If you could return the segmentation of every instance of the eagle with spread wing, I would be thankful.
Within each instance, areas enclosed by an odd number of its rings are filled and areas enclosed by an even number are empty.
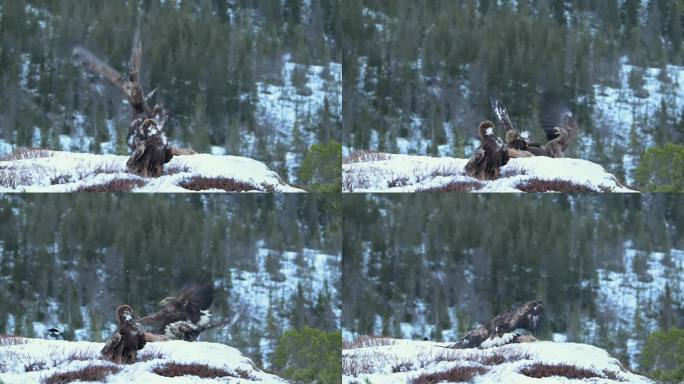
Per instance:
[[[146,96],[144,95],[141,83],[140,75],[142,55],[142,48],[139,19],[137,30],[134,35],[129,65],[129,73],[127,77],[110,66],[84,47],[75,47],[73,53],[76,60],[87,70],[108,80],[124,93],[132,110],[133,121],[128,132],[128,142],[131,155],[127,163],[128,171],[142,177],[159,177],[163,171],[163,165],[171,160],[174,152],[168,142],[165,132],[166,114],[163,105],[157,104],[152,110],[147,103],[155,93],[156,89]]]
[[[215,326],[211,321],[211,314],[209,310],[214,298],[214,289],[211,281],[203,284],[188,284],[182,288],[178,296],[165,298],[159,304],[161,308],[158,312],[142,318],[139,321],[154,334],[163,335],[171,339],[190,341],[196,341],[201,332]]]
[[[479,131],[482,142],[481,144],[469,160],[464,169],[467,175],[482,180],[494,180],[498,178],[501,166],[505,165],[509,161],[509,157],[502,145],[501,141],[496,135],[494,131],[495,127],[491,121],[483,121],[479,127]]]
[[[549,157],[560,158],[565,156],[565,152],[571,143],[576,137],[578,132],[578,128],[576,119],[569,107],[563,103],[553,102],[547,102],[540,117],[540,123],[546,135],[548,142],[544,145]]]
[[[490,348],[516,342],[520,342],[524,340],[529,340],[529,335],[540,332],[543,326],[544,320],[544,307],[542,301],[531,301],[519,307],[507,312],[500,314],[485,324],[467,333],[455,343],[447,347],[455,349],[478,348]]]
[[[537,156],[549,156],[546,150],[541,144],[530,142],[528,137],[527,132],[521,133],[515,130],[507,112],[505,105],[499,100],[495,100],[491,100],[493,109],[498,120],[505,130],[505,148],[511,158],[519,158]]]

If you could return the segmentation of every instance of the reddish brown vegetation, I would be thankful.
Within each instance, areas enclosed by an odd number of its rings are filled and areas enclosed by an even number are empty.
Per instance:
[[[380,161],[387,160],[391,157],[387,154],[378,152],[370,151],[357,151],[349,156],[343,159],[343,164],[359,163],[363,162]]]
[[[114,366],[96,365],[92,365],[82,369],[74,371],[53,374],[53,375],[46,377],[40,381],[44,384],[54,384],[69,383],[75,381],[102,381],[108,375],[119,372],[120,368]]]
[[[478,190],[482,188],[483,184],[479,182],[471,181],[455,181],[442,186],[425,189],[419,190],[419,192],[429,192],[427,193],[436,192],[470,192]]]
[[[549,365],[541,363],[538,363],[524,368],[519,372],[526,376],[534,378],[543,378],[557,376],[573,379],[606,378],[616,380],[617,378],[615,373],[605,370],[604,370],[603,375],[591,370],[570,365],[565,364]]]
[[[570,181],[557,179],[555,180],[543,180],[535,178],[516,185],[516,188],[524,192],[532,193],[541,192],[579,193],[590,193],[595,191],[586,186],[577,184]]]
[[[487,372],[487,369],[480,367],[456,367],[446,371],[435,373],[423,374],[411,380],[411,384],[434,384],[444,382],[458,383],[459,382],[469,382],[476,376],[481,375]]]
[[[153,369],[153,372],[158,375],[166,377],[176,377],[190,375],[205,378],[235,377],[236,376],[225,370],[216,368],[201,364],[189,364],[167,363]],[[242,373],[246,375],[246,372]]]
[[[26,340],[24,338],[8,335],[0,335],[0,346],[18,345],[22,344],[26,344]]]
[[[370,347],[392,345],[393,343],[392,339],[380,337],[372,336],[360,336],[352,341],[343,343],[343,349],[354,349]]]
[[[202,191],[215,189],[230,192],[237,192],[256,191],[261,190],[257,186],[247,183],[229,178],[217,177],[219,178],[210,178],[199,176],[195,176],[181,182],[179,185],[183,188],[195,191]]]
[[[40,158],[51,157],[54,155],[51,151],[37,148],[28,148],[24,147],[16,149],[13,153],[0,157],[0,161],[9,161]]]
[[[116,179],[102,184],[83,186],[80,187],[75,191],[80,192],[130,192],[134,188],[140,187],[146,184],[144,181],[139,179]]]

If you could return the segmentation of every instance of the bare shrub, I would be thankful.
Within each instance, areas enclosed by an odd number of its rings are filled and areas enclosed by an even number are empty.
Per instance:
[[[192,171],[192,168],[188,165],[184,163],[175,162],[174,164],[165,166],[164,169],[163,174],[166,175],[172,175],[182,173],[187,173]]]
[[[454,181],[442,186],[422,189],[419,190],[419,192],[424,192],[428,193],[439,192],[439,193],[446,192],[470,192],[475,191],[480,189],[484,186],[482,183],[474,181]]]
[[[519,168],[512,167],[508,166],[501,170],[499,177],[502,178],[507,178],[517,176],[524,176],[528,174],[526,170]]]
[[[44,158],[53,156],[53,152],[48,150],[37,148],[31,148],[23,147],[21,148],[17,148],[13,153],[0,157],[0,161],[11,161],[29,159]]]
[[[202,364],[191,364],[169,363],[153,368],[153,372],[158,375],[166,377],[176,377],[189,375],[205,378],[237,377],[228,371]]]
[[[0,167],[0,187],[9,188],[14,189],[20,186],[25,186],[31,184],[33,180],[31,175],[29,172],[22,168],[19,170],[13,167]]]
[[[474,367],[455,367],[443,372],[423,374],[415,378],[411,379],[410,384],[435,384],[443,382],[457,383],[460,382],[469,382],[475,377],[483,374],[487,372],[487,369],[482,367]]]
[[[218,189],[228,192],[243,192],[260,190],[257,186],[244,182],[235,180],[231,178],[218,177],[216,178],[211,178],[199,176],[196,176],[182,181],[179,185],[183,188],[195,191],[200,191]]]
[[[409,183],[409,178],[405,176],[399,176],[401,177],[397,177],[392,180],[388,182],[388,188],[394,188],[407,186]]]
[[[27,343],[26,339],[23,338],[10,335],[0,335],[0,346],[20,345],[25,344]]]
[[[54,374],[46,377],[41,380],[41,383],[46,384],[54,384],[69,383],[75,381],[82,381],[99,382],[104,381],[104,378],[111,374],[119,372],[120,368],[114,366],[98,365],[92,365],[78,370]]]
[[[92,174],[96,175],[101,174],[113,174],[126,172],[125,168],[123,168],[121,164],[114,161],[110,161],[112,162],[102,163],[92,170]]]
[[[388,338],[372,336],[360,336],[352,341],[343,343],[343,349],[356,349],[369,347],[384,346],[390,345],[394,344],[393,340]]]
[[[370,358],[362,358],[356,356],[348,358],[343,358],[342,363],[342,370],[344,375],[347,376],[357,377],[358,375],[365,374],[369,374],[373,372],[375,368]]]
[[[390,159],[390,155],[383,153],[372,151],[365,151],[361,150],[355,152],[349,156],[343,159],[343,164],[348,164],[366,162],[381,161]]]
[[[557,179],[555,180],[545,180],[534,178],[518,184],[517,183],[516,188],[524,192],[532,193],[543,192],[577,193],[590,193],[594,191],[588,187],[574,183],[570,181]]]
[[[154,349],[145,348],[137,354],[137,361],[140,362],[144,362],[153,360],[157,359],[161,359],[166,358],[164,354],[158,350]]]
[[[140,187],[146,184],[144,181],[139,179],[115,179],[108,182],[100,184],[83,186],[80,187],[75,191],[80,192],[130,192],[134,188]]]
[[[541,363],[537,363],[521,369],[520,373],[526,376],[534,378],[543,378],[557,376],[572,379],[607,378],[602,375],[592,370],[578,367],[572,365],[564,364],[550,365]]]

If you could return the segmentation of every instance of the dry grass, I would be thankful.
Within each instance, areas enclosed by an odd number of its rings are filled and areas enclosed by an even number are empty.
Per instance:
[[[79,187],[75,192],[104,192],[108,193],[115,192],[129,192],[133,189],[145,185],[145,181],[138,179],[115,179],[108,182],[100,184],[83,186]]]
[[[343,343],[343,349],[356,349],[369,347],[386,346],[394,344],[393,340],[389,338],[380,337],[372,336],[360,336],[352,341]]]
[[[53,155],[52,151],[42,149],[38,148],[31,148],[24,147],[20,148],[17,148],[13,153],[0,157],[0,161],[11,161],[20,160],[41,158],[52,157]]]
[[[617,375],[613,372],[606,370],[601,374],[589,369],[581,368],[572,365],[562,364],[552,365],[540,363],[536,363],[520,370],[520,373],[526,376],[534,378],[544,378],[557,376],[572,379],[604,378],[605,379],[617,380]]]
[[[189,364],[167,363],[153,369],[153,372],[158,375],[166,377],[176,377],[189,375],[204,378],[212,378],[237,377],[228,371],[222,369],[216,368],[201,364]],[[247,374],[244,370],[241,374]],[[246,379],[250,377],[242,377]]]
[[[223,190],[227,192],[235,192],[258,191],[262,189],[254,185],[240,181],[235,180],[231,178],[225,178],[221,177],[215,178],[211,178],[199,176],[195,176],[193,177],[182,181],[179,185],[183,188],[195,191],[216,190]],[[266,190],[269,192],[273,192],[273,190]]]
[[[60,373],[57,373],[42,379],[40,383],[47,384],[54,384],[69,383],[75,381],[100,382],[104,381],[104,378],[111,374],[119,372],[120,368],[114,366],[96,365],[92,365],[79,370]]]
[[[572,193],[590,193],[594,191],[588,187],[574,183],[570,181],[557,179],[555,180],[545,180],[534,178],[518,184],[516,188],[524,192],[530,193],[549,192]]]
[[[461,382],[470,382],[475,376],[481,375],[487,372],[487,369],[482,367],[456,367],[443,372],[423,374],[414,378],[409,382],[412,384],[434,384],[444,382],[456,383]]]
[[[517,176],[524,176],[528,174],[526,170],[518,168],[512,167],[505,167],[505,169],[502,169],[499,175],[500,178],[507,178]]]
[[[347,164],[378,161],[388,160],[391,158],[389,154],[372,151],[365,151],[361,150],[355,152],[349,156],[343,159],[343,164]]]
[[[479,182],[473,181],[455,181],[442,186],[423,189],[418,190],[418,192],[434,193],[435,192],[441,193],[446,192],[470,192],[478,190],[482,188],[484,184]]]
[[[150,347],[146,347],[137,354],[137,361],[140,362],[144,362],[153,360],[158,359],[162,359],[166,357],[163,353],[158,350],[149,348]],[[150,346],[149,342],[147,345]]]
[[[172,165],[168,165],[164,167],[163,175],[172,175],[182,173],[187,173],[192,171],[192,168],[186,164],[182,163],[175,163]]]
[[[122,173],[126,172],[126,170],[121,163],[115,162],[114,161],[100,164],[95,168],[88,172],[95,175],[102,174],[111,174]]]
[[[10,335],[0,335],[0,346],[20,345],[25,344],[27,343],[26,339],[23,338]]]

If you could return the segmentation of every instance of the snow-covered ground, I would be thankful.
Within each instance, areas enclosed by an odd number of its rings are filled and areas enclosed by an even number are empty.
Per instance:
[[[276,376],[258,370],[250,359],[244,356],[236,349],[221,344],[177,341],[149,343],[138,353],[138,363],[129,365],[118,365],[101,359],[100,351],[104,343],[58,341],[34,339],[19,339],[19,343],[0,343],[0,381],[6,384],[21,383],[38,383],[55,374],[73,372],[91,366],[105,366],[118,368],[118,372],[113,372],[99,382],[118,383],[178,383],[219,382],[243,383],[258,381],[264,383],[286,383],[286,381]],[[223,370],[229,374],[228,378],[209,379],[191,375],[172,378],[161,376],[153,372],[154,368],[163,367],[166,363],[189,364],[199,364]]]
[[[513,159],[505,166],[501,168],[501,177],[493,181],[481,181],[465,175],[464,168],[469,159],[442,157],[438,158],[418,156],[387,154],[370,154],[369,158],[343,164],[343,192],[414,192],[449,189],[449,186],[459,185],[470,186],[470,190],[478,192],[521,192],[531,181],[568,182],[587,191],[600,192],[634,192],[625,186],[615,177],[599,165],[585,160],[567,158],[557,159],[542,157]]]
[[[609,383],[617,382],[632,383],[654,383],[650,380],[626,371],[617,360],[601,349],[590,345],[583,344],[542,341],[522,344],[511,344],[500,347],[483,350],[477,349],[453,350],[444,348],[445,343],[387,339],[374,339],[343,350],[343,384],[366,383],[372,384],[381,383],[444,382],[449,382],[449,374],[466,376],[473,375],[472,379],[462,380],[475,383]],[[574,367],[586,377],[594,374],[593,378],[574,379],[558,376],[539,378],[531,377],[521,373],[538,364],[549,366],[564,365]],[[426,381],[418,381],[419,377]]]
[[[133,186],[132,192],[191,192],[182,186],[186,181],[196,177],[211,179],[229,179],[247,186],[247,191],[264,192],[304,192],[284,183],[277,174],[262,163],[245,157],[223,156],[204,154],[185,156],[175,156],[164,168],[164,174],[157,178],[142,178],[128,173],[126,169],[127,156],[107,155],[50,151],[40,151],[33,155],[29,155],[24,158],[0,161],[0,192],[70,192],[108,184],[117,180],[130,182]],[[216,188],[201,192],[224,192]]]

